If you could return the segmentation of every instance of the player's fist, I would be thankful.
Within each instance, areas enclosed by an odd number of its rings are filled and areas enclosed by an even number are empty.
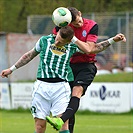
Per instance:
[[[120,33],[118,34],[114,37],[113,38],[114,41],[117,42],[121,41],[126,42],[126,36],[125,38],[124,34]]]
[[[13,72],[9,69],[7,69],[3,70],[0,74],[1,77],[4,78],[9,76],[7,75],[9,75]]]

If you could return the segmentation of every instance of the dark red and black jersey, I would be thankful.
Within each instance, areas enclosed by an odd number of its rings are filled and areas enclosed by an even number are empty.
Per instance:
[[[69,26],[71,26],[73,29],[76,37],[80,40],[84,42],[90,41],[91,42],[96,42],[98,38],[98,26],[96,22],[95,21],[83,18],[84,23],[82,27],[77,27],[79,28],[74,27],[71,23]],[[97,55],[93,54],[89,54],[75,53],[71,58],[70,63],[83,63],[92,62],[96,62],[95,56]],[[54,28],[56,29],[53,29],[53,32],[55,35],[58,29]]]

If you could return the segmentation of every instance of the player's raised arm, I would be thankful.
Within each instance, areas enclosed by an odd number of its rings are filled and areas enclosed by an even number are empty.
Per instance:
[[[118,34],[115,36],[111,38],[110,38],[107,40],[96,44],[94,50],[95,53],[98,53],[104,50],[112,44],[115,44],[113,43],[121,41],[126,42],[126,38],[125,38],[124,34],[118,33],[120,34]]]
[[[72,40],[72,42],[76,44],[80,49],[86,53],[90,53],[88,54],[93,53],[98,53],[104,50],[112,44],[116,42],[117,42],[121,41],[126,42],[126,38],[125,38],[124,34],[118,33],[120,34],[118,34],[115,36],[105,41],[100,42],[98,43],[94,43],[93,41],[94,46],[93,44],[92,46],[90,42],[83,42],[78,39],[74,36]]]
[[[25,65],[29,62],[35,57],[38,55],[38,52],[35,51],[34,48],[33,49],[29,51],[22,56],[21,55],[20,59],[15,63],[16,64],[11,67],[2,71],[0,74],[1,77],[4,78],[9,76],[7,75],[9,75],[14,71],[19,68]]]

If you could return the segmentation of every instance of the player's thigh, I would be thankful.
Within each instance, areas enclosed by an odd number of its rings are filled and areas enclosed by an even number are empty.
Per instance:
[[[50,113],[51,104],[50,101],[49,101],[45,99],[39,94],[35,94],[35,96],[32,100],[31,106],[31,110],[33,117],[33,118],[37,118],[44,119],[45,121],[46,115],[47,117]]]
[[[70,84],[65,82],[63,83],[61,84],[63,85],[58,86],[58,90],[54,96],[54,98],[52,100],[51,112],[53,116],[57,116],[63,113],[63,111],[64,113],[68,105],[70,98],[71,90],[69,85]]]
[[[48,93],[47,91],[49,88],[46,83],[45,85],[43,82],[37,81],[34,86],[34,90],[32,95],[31,110],[33,117],[36,118],[44,119],[45,121],[46,116],[48,116],[50,114],[51,102],[49,99],[50,99],[47,94]]]
[[[76,90],[72,90],[76,93],[73,94],[78,93],[78,89],[80,91],[79,94],[81,91],[83,96],[84,95],[86,91],[88,86],[91,84],[94,79],[95,76],[97,72],[97,69],[94,63],[82,63],[84,64],[80,64],[80,67],[76,67],[76,65],[74,65],[73,64],[73,69],[75,70],[73,70],[75,73],[74,72],[75,76],[74,74],[75,77],[73,85],[75,89]],[[82,85],[82,89],[80,89],[81,87]],[[74,67],[75,66],[75,68]]]

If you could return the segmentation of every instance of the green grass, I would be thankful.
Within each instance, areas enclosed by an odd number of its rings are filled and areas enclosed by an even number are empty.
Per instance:
[[[76,119],[75,132],[73,133],[133,133],[133,122],[132,117],[133,119],[132,113],[122,114],[105,114],[89,113],[85,112],[87,113],[78,112],[76,115]],[[8,111],[0,110],[0,133],[34,133],[34,121],[31,114],[30,115],[30,111],[19,111],[21,112],[13,111]],[[55,131],[48,123],[46,133],[57,133],[59,132]]]
[[[133,82],[133,73],[127,73],[123,72],[123,73],[112,74],[98,75],[96,76],[93,82]]]
[[[99,75],[95,76],[95,78],[93,82],[133,82],[133,73],[129,72],[131,73],[123,72],[122,73],[112,74]],[[31,80],[27,81],[26,79],[26,81],[24,80],[22,81],[16,81],[19,82],[23,82],[21,83],[28,82],[33,82],[36,80]]]

